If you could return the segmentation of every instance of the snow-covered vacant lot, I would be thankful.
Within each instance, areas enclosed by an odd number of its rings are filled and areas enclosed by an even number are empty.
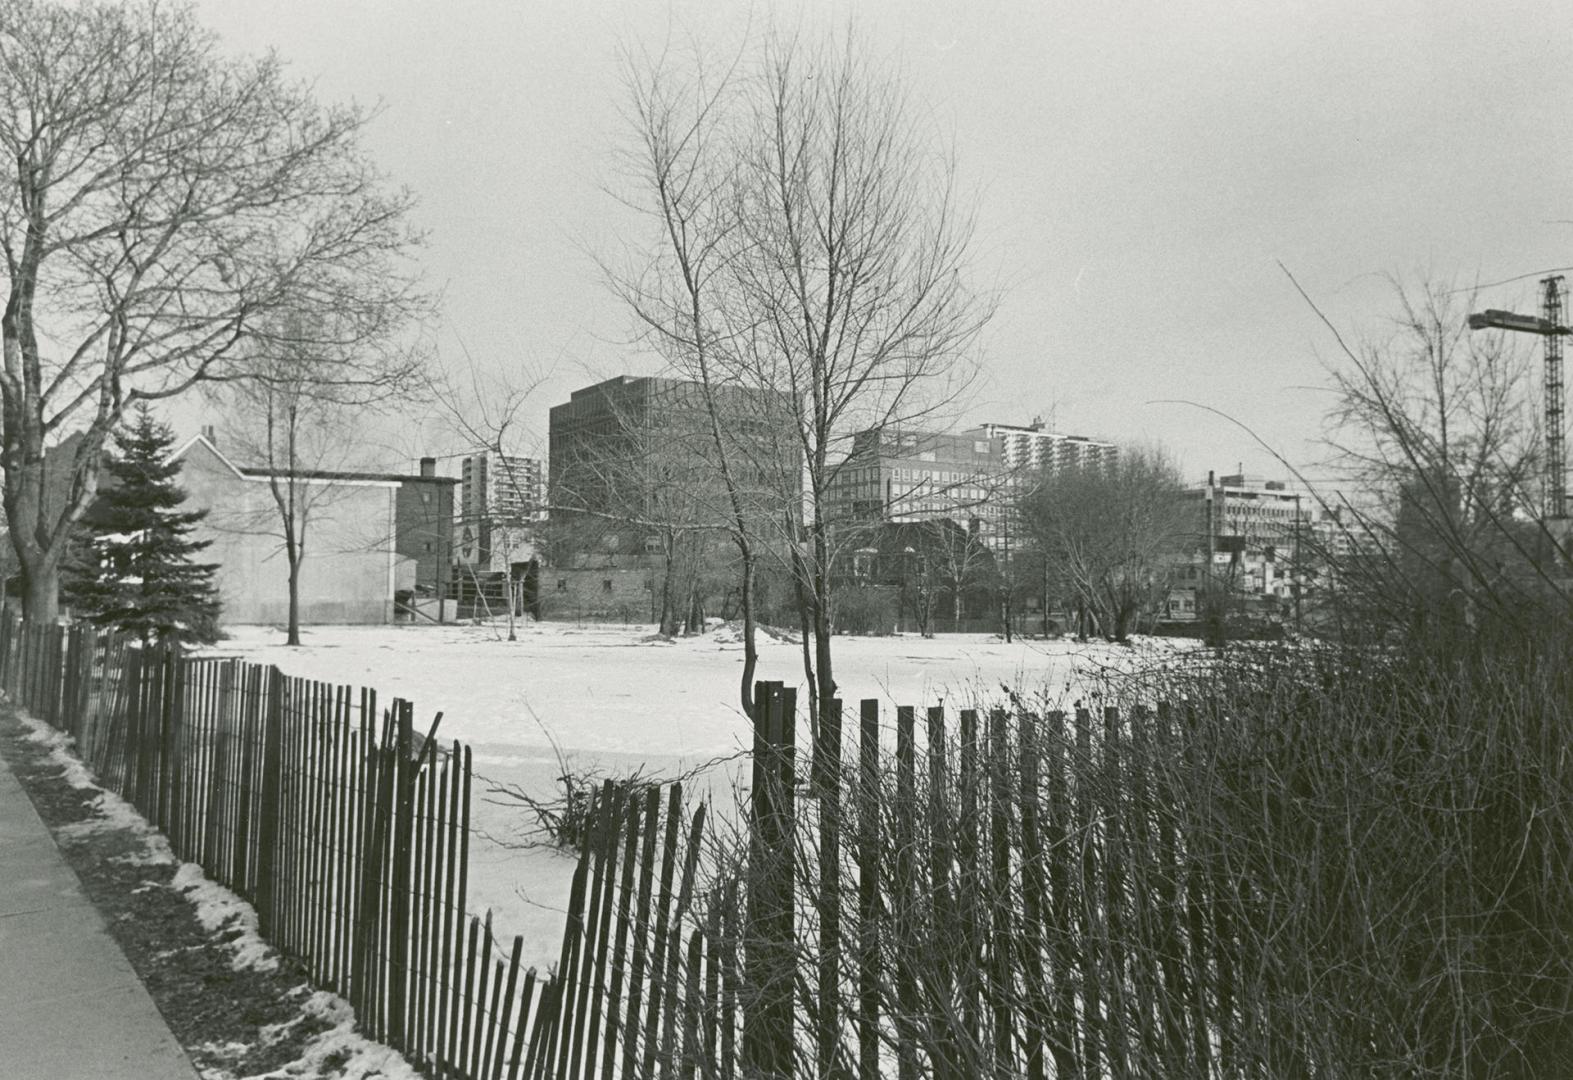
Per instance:
[[[419,727],[444,712],[439,739],[471,745],[476,777],[470,887],[471,909],[493,908],[500,935],[524,934],[526,957],[542,967],[556,958],[573,863],[571,857],[538,848],[521,851],[507,842],[528,825],[521,810],[486,800],[487,781],[517,785],[542,798],[553,794],[559,772],[558,751],[574,770],[671,776],[718,759],[732,759],[752,743],[737,701],[743,647],[731,626],[694,638],[664,641],[648,626],[592,626],[521,622],[514,643],[492,626],[307,627],[301,648],[285,648],[278,628],[236,627],[217,652],[279,666],[286,674],[376,689],[383,704],[398,696],[413,701]],[[983,635],[949,635],[928,640],[914,636],[836,639],[835,672],[843,700],[880,698],[885,721],[893,724],[893,705],[969,704],[1002,698],[1001,684],[1029,692],[1061,692],[1083,674],[1106,665],[1128,665],[1134,656],[1129,648],[1062,641],[1004,641]],[[800,646],[762,636],[756,678],[803,685]],[[707,772],[712,789],[727,791],[739,769],[734,759]]]

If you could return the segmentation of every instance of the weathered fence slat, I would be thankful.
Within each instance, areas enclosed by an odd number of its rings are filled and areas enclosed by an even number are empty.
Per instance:
[[[875,1080],[879,1076],[880,920],[879,851],[881,810],[879,764],[879,709],[877,699],[864,699],[860,708],[860,765],[858,775],[858,968],[858,1047],[859,1077],[863,1080]]]

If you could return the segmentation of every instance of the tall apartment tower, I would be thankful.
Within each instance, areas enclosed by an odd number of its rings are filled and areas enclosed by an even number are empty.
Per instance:
[[[998,441],[975,431],[959,434],[891,428],[866,430],[855,435],[850,455],[839,471],[828,501],[829,517],[841,523],[910,522],[948,518],[976,533],[992,548],[999,542],[1001,459]]]
[[[525,561],[532,556],[536,531],[545,518],[546,494],[546,470],[543,462],[535,458],[480,451],[463,459],[461,467],[456,551],[459,563],[481,570],[507,570],[509,563]]]
[[[1008,471],[1082,469],[1104,469],[1112,466],[1118,458],[1118,448],[1115,444],[1083,436],[1047,431],[1041,418],[1028,426],[988,423],[977,429],[986,438],[999,440],[1002,465]]]

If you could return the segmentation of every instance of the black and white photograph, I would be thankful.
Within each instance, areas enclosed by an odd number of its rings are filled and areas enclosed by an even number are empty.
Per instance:
[[[1573,558],[1564,353],[1573,331],[1573,10],[1552,3],[896,0],[0,0],[0,1074],[24,1080],[1550,1080],[1573,1075]]]

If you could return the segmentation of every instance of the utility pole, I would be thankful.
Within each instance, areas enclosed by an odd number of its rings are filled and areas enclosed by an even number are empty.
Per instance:
[[[1219,615],[1213,580],[1216,542],[1215,471],[1209,470],[1204,500],[1204,522],[1205,544],[1202,590],[1198,605],[1198,614],[1202,621],[1203,640],[1210,643],[1213,636],[1212,620]]]
[[[1294,518],[1292,583],[1296,631],[1298,635],[1303,629],[1301,596],[1303,588],[1303,569],[1301,559],[1301,494],[1297,491],[1294,496],[1295,503]]]
[[[1002,636],[1007,644],[1013,641],[1012,618],[1012,587],[1013,581],[1010,563],[1010,519],[1014,510],[1014,491],[1006,498],[1006,504],[1001,510],[1000,518],[998,556],[996,563],[996,572],[998,580],[998,608],[1002,622]]]

